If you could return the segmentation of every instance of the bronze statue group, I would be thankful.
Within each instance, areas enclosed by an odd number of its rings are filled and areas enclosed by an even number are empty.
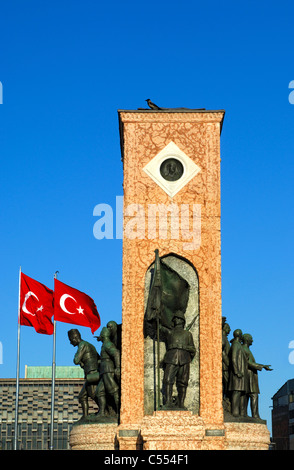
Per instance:
[[[271,371],[270,365],[265,365],[257,363],[250,349],[253,342],[253,337],[249,334],[243,334],[241,329],[236,329],[233,333],[233,338],[229,343],[228,336],[231,330],[230,327],[226,321],[226,317],[222,317],[222,361],[223,383],[223,397],[224,411],[227,412],[235,418],[242,419],[247,418],[247,407],[250,400],[251,418],[260,421],[258,401],[259,390],[258,379],[258,372],[263,369]]]
[[[86,419],[89,415],[89,409],[88,398],[90,397],[98,406],[98,412],[95,419],[110,419],[117,418],[119,411],[120,389],[120,354],[121,344],[120,325],[113,321],[109,321],[107,326],[102,328],[100,335],[95,338],[103,343],[99,355],[96,349],[92,344],[82,339],[80,333],[77,329],[68,330],[68,335],[71,345],[79,347],[74,357],[74,363],[81,366],[84,370],[85,380],[83,387],[79,395],[79,401],[81,405],[83,414],[82,419]]]
[[[119,414],[120,398],[121,326],[114,321],[109,321],[106,327],[103,327],[97,340],[102,342],[100,355],[92,344],[82,339],[80,333],[77,329],[72,329],[67,332],[71,345],[79,347],[74,357],[74,363],[84,368],[85,381],[79,397],[84,419],[89,416],[89,409],[88,398],[92,399],[98,406],[98,412],[95,419],[117,419]],[[240,328],[233,331],[233,339],[229,342],[228,337],[231,330],[229,325],[226,321],[226,317],[222,317],[222,366],[223,388],[223,401],[224,411],[235,419],[241,420],[248,418],[247,409],[250,400],[251,414],[253,419],[260,421],[258,401],[259,390],[258,379],[258,371],[264,370],[271,371],[270,365],[264,365],[256,362],[250,348],[253,342],[251,334],[243,334]],[[184,403],[189,377],[189,368],[196,351],[191,333],[184,328],[185,322],[184,315],[178,311],[173,316],[173,327],[171,331],[167,331],[166,353],[164,358],[165,370],[163,381],[164,399],[164,409],[173,409],[172,392],[174,381],[176,380],[178,395],[177,408],[184,408]]]

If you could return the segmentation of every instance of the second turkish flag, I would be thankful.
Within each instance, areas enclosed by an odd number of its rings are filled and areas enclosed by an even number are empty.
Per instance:
[[[77,325],[90,327],[93,334],[98,329],[101,324],[100,317],[93,299],[86,294],[61,282],[55,278],[54,283],[54,320]]]

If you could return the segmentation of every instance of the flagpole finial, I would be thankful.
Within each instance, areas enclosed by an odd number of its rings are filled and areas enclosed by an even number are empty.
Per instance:
[[[57,274],[59,274],[59,271],[55,271],[54,278],[57,278]]]

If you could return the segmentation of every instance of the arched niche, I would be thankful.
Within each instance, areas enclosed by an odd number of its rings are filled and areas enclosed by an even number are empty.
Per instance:
[[[197,272],[193,265],[185,259],[172,253],[161,257],[161,264],[172,270],[188,283],[189,288],[189,292],[185,314],[185,318],[186,322],[185,327],[189,327],[192,334],[196,350],[196,354],[190,366],[190,375],[185,402],[185,407],[195,414],[199,414],[199,285]],[[158,402],[157,395],[158,391],[157,384],[157,342],[156,338],[145,331],[144,344],[144,411],[145,415],[151,415],[158,407]],[[154,268],[154,263],[148,268],[145,278],[144,312],[146,309]],[[160,362],[164,357],[166,349],[163,339],[160,343]],[[160,368],[160,390],[162,390],[163,368]],[[174,385],[174,395],[177,395],[176,385]],[[160,393],[160,402],[162,405],[162,393]]]

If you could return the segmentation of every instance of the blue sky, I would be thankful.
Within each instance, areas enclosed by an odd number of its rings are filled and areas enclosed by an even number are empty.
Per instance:
[[[93,235],[93,209],[99,202],[115,206],[116,195],[121,197],[123,176],[120,151],[117,110],[144,107],[146,97],[164,107],[184,107],[226,110],[221,140],[222,232],[222,292],[223,312],[232,328],[252,333],[254,340],[252,350],[258,362],[272,364],[274,372],[260,372],[261,415],[270,422],[271,397],[294,373],[294,366],[289,361],[289,342],[294,339],[293,314],[293,203],[294,105],[289,102],[289,82],[294,79],[293,60],[293,1],[202,2],[194,1],[105,2],[65,0],[48,2],[11,0],[1,4],[0,29],[0,80],[3,86],[3,102],[0,106],[0,143],[1,259],[0,284],[1,288],[0,335],[3,351],[0,377],[15,377],[16,369],[18,274],[20,264],[24,273],[52,288],[54,272],[58,270],[60,280],[94,297],[104,325],[110,319],[121,321],[122,240],[96,240]],[[52,337],[36,334],[32,328],[21,327],[21,377],[26,365],[50,365],[52,357]],[[57,365],[71,365],[74,351],[67,339],[69,325],[57,323]],[[92,341],[90,329],[81,328],[84,339]]]

